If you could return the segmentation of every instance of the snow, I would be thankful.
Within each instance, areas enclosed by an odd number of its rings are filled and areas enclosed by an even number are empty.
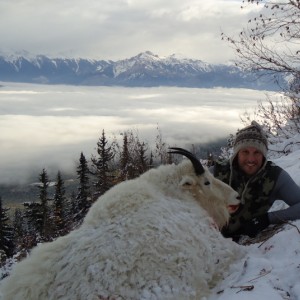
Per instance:
[[[300,228],[300,221],[295,221],[290,225],[286,225],[278,232],[266,241],[260,242],[245,246],[247,253],[246,257],[240,261],[234,263],[229,271],[229,276],[227,277],[213,289],[212,294],[207,300],[232,300],[236,299],[243,300],[249,300],[270,299],[274,300],[291,299],[296,300],[300,299],[300,233],[297,228]]]
[[[142,66],[149,70],[157,69],[162,67],[158,64],[160,63],[166,65],[170,67],[180,66],[180,64],[184,64],[185,66],[182,70],[184,73],[184,68],[188,68],[188,69],[197,71],[201,70],[208,71],[212,69],[210,65],[199,60],[195,60],[183,57],[179,55],[161,56],[156,55],[149,51],[145,52],[141,53],[136,56],[126,60],[122,61],[117,61],[113,69],[114,77],[117,77],[123,73],[127,72],[127,71],[135,66],[141,65]],[[137,77],[139,78],[140,73],[136,73],[133,78]]]
[[[262,240],[263,234],[259,237],[255,239],[244,239],[242,247],[246,250],[246,255],[241,259],[232,264],[228,272],[224,276],[223,280],[211,290],[211,295],[204,300],[261,300],[265,299],[276,300],[288,299],[293,300],[300,300],[300,220],[277,227],[277,231],[270,231],[273,235]],[[272,161],[284,168],[300,186],[300,145],[297,143],[292,152],[285,156],[278,157]],[[14,261],[10,259],[10,264],[4,268],[0,269],[0,278],[7,272],[9,272]],[[272,209],[282,209],[283,205],[281,201],[277,201]]]

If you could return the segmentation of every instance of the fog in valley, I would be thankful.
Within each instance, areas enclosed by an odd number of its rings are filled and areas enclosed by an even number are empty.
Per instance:
[[[239,118],[245,111],[252,112],[259,102],[266,100],[266,92],[252,90],[219,88],[209,89],[165,87],[145,88],[106,87],[91,87],[55,85],[39,85],[1,82],[0,87],[0,126],[1,130],[0,141],[0,162],[1,168],[0,183],[23,183],[37,177],[43,168],[55,173],[59,170],[63,173],[74,173],[82,151],[88,160],[95,151],[96,145],[103,128],[110,143],[114,137],[121,140],[123,131],[132,131],[138,134],[140,140],[149,143],[149,148],[153,147],[159,129],[165,142],[171,146],[179,146],[191,148],[191,145],[210,142],[227,137],[243,126]]]

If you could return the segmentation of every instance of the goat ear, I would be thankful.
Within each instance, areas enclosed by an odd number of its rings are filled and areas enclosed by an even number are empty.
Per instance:
[[[180,186],[188,188],[189,187],[191,187],[195,185],[196,184],[195,180],[191,177],[187,176],[184,176],[180,182]]]
[[[196,183],[194,179],[195,178],[193,178],[189,176],[185,175],[186,176],[183,176],[180,182],[180,185],[195,185]]]
[[[172,147],[168,148],[172,150],[173,151],[168,151],[168,153],[172,153],[179,154],[186,156],[192,163],[196,174],[198,175],[202,175],[205,171],[201,163],[197,158],[197,157],[190,152],[182,148]]]

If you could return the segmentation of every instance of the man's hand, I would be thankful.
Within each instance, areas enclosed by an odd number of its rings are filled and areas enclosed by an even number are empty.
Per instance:
[[[241,229],[242,233],[243,234],[247,235],[252,238],[254,237],[263,230],[267,227],[268,227],[270,223],[269,220],[267,212],[266,214],[261,215],[254,218],[248,221],[247,221],[243,224]]]

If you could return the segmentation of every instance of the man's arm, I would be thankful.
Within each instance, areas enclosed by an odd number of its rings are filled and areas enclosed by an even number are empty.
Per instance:
[[[268,214],[269,220],[271,224],[276,224],[281,223],[286,221],[290,221],[300,219],[300,188],[294,181],[288,173],[284,169],[280,174],[274,189],[271,195],[270,199],[273,203],[276,200],[281,200],[290,206],[286,209],[270,212]]]

